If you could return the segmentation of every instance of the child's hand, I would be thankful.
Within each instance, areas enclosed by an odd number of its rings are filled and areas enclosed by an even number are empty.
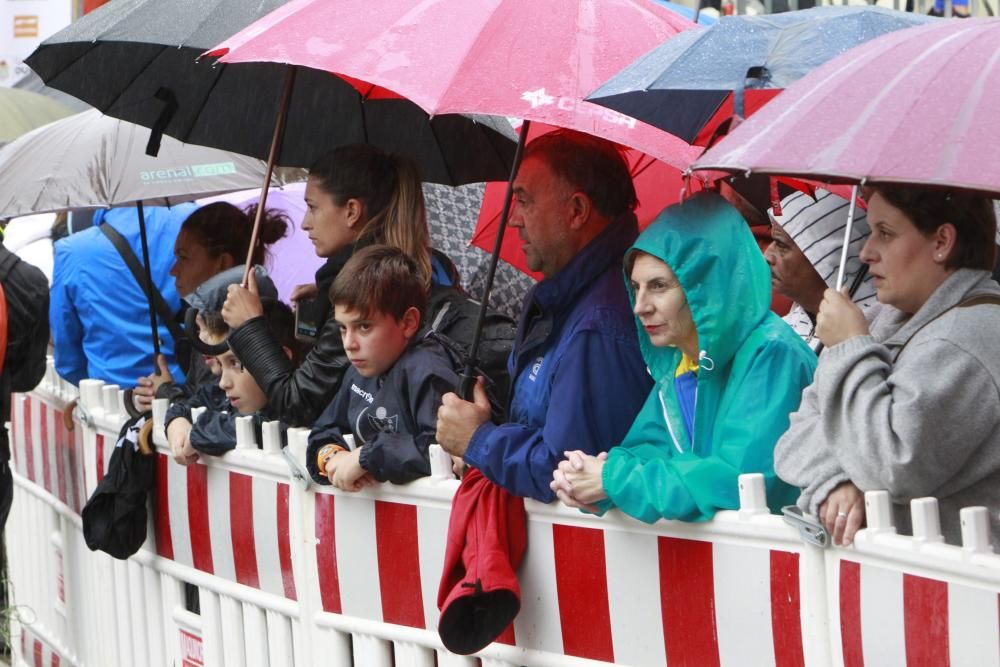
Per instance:
[[[198,460],[199,456],[198,452],[193,448],[190,442],[190,433],[193,427],[189,420],[181,418],[172,420],[167,430],[167,438],[174,459],[178,464],[186,466],[192,464]]]
[[[341,452],[332,457],[327,466],[327,475],[333,485],[339,489],[350,492],[356,492],[371,484],[375,481],[360,464],[360,448],[349,452]],[[330,468],[332,464],[335,470],[331,473]]]

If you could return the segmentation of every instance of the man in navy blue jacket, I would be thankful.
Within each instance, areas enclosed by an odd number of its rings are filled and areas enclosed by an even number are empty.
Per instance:
[[[621,441],[653,385],[638,347],[636,327],[623,280],[622,258],[639,233],[633,211],[638,201],[626,163],[613,144],[592,136],[559,130],[530,142],[515,181],[514,202],[509,225],[518,228],[529,268],[545,276],[527,296],[509,364],[513,387],[508,423],[492,424],[485,391],[478,385],[474,402],[463,401],[455,394],[446,395],[438,415],[437,439],[448,452],[480,470],[488,479],[513,494],[550,503],[555,497],[548,484],[565,450],[580,449],[596,455]]]

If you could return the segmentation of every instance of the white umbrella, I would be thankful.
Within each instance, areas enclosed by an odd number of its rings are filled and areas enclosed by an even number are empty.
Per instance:
[[[151,286],[143,205],[169,205],[204,197],[257,187],[264,181],[266,164],[258,159],[217,149],[186,144],[164,135],[156,158],[145,153],[150,129],[103,115],[92,109],[38,128],[0,148],[0,219],[70,209],[134,206],[138,208],[146,283]],[[306,179],[307,171],[295,168],[278,168],[270,175],[272,188]],[[154,354],[159,354],[155,306],[150,300],[150,315]]]
[[[139,200],[148,205],[168,205],[223,193],[261,187],[266,164],[258,159],[227,151],[182,143],[168,136],[163,137],[158,157],[146,156],[145,149],[151,130],[90,110],[49,124],[25,134],[0,149],[0,218],[71,209],[134,206]],[[272,187],[305,180],[307,173],[304,169],[280,168],[274,171],[271,182]]]

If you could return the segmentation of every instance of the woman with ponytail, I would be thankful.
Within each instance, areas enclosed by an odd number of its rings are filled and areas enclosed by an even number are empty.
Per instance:
[[[431,250],[421,183],[414,164],[365,144],[340,147],[318,159],[310,170],[305,193],[307,212],[301,226],[313,243],[317,255],[328,259],[316,274],[316,284],[297,287],[292,296],[298,311],[300,333],[305,319],[318,331],[315,345],[298,368],[294,367],[264,327],[260,302],[253,279],[247,287],[231,286],[222,314],[230,328],[229,345],[266,394],[283,421],[293,425],[310,425],[337,393],[349,363],[342,344],[339,327],[333,319],[328,297],[329,286],[355,250],[375,243],[399,248],[415,261],[423,283],[429,290],[458,285],[457,272],[447,256]]]

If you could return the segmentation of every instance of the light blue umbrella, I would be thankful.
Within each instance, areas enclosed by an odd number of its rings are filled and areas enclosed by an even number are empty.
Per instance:
[[[846,51],[883,34],[937,20],[929,17],[872,6],[843,6],[837,5],[763,16],[730,16],[703,30],[686,31],[668,40],[633,63],[588,96],[588,100],[651,124],[692,143],[729,94],[735,94],[734,107],[741,116],[743,89],[783,89],[813,69]]]

